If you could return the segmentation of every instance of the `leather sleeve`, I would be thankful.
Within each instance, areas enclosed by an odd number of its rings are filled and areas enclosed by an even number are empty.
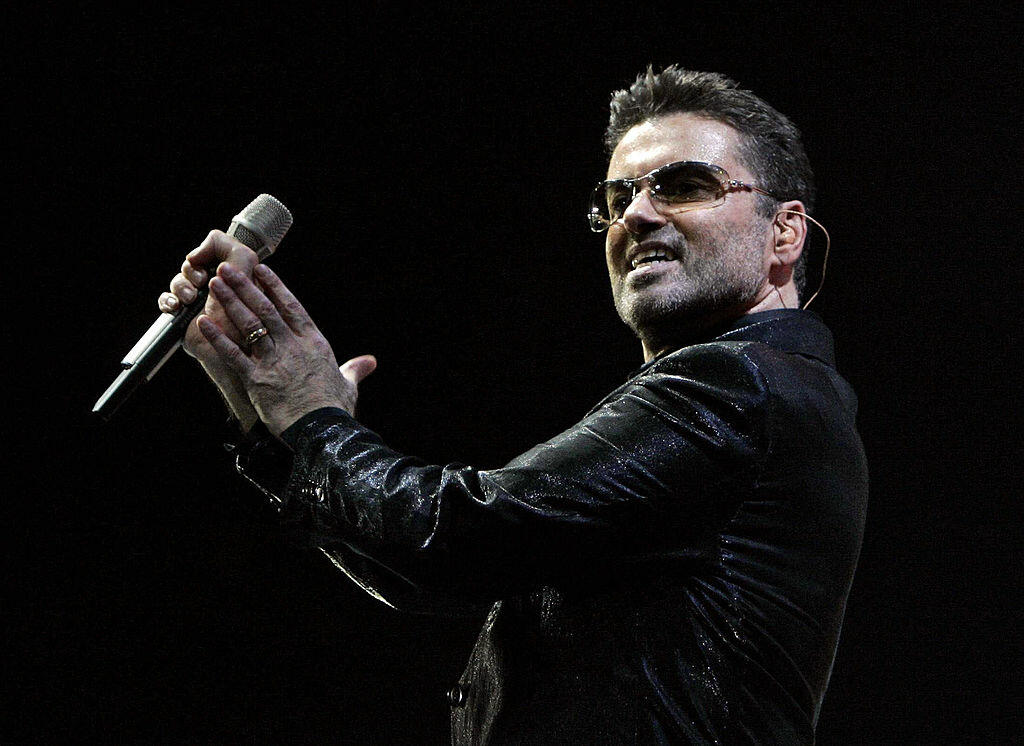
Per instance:
[[[368,592],[394,605],[410,607],[407,599],[425,594],[443,604],[481,602],[600,563],[622,563],[670,553],[698,558],[712,547],[716,531],[730,517],[756,477],[767,449],[765,415],[767,394],[762,375],[744,353],[743,344],[722,342],[690,347],[659,361],[610,395],[576,425],[496,470],[479,470],[463,464],[429,465],[391,450],[372,432],[340,410],[326,411],[288,434],[294,455],[285,495],[288,513],[303,515],[315,543]]]

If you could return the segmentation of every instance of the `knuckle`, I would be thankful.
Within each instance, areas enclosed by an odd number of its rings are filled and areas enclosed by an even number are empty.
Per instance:
[[[246,369],[243,363],[244,354],[235,346],[223,345],[219,352],[225,359],[228,365],[237,372],[242,372]]]
[[[201,268],[193,265],[187,260],[183,263],[181,272],[189,281],[198,286],[205,276],[205,271]]]
[[[194,286],[185,279],[172,281],[171,288],[171,293],[179,299],[182,300],[188,301],[195,297],[196,293]]]
[[[247,267],[254,266],[258,261],[257,254],[249,247],[235,240],[235,245],[232,250],[231,255],[232,263]]]
[[[210,231],[197,247],[188,253],[185,257],[188,259],[208,253],[215,243],[215,233],[218,231]]]
[[[208,258],[213,262],[226,260],[230,256],[237,247],[243,245],[220,229],[214,229],[209,232],[206,238],[197,251],[205,251],[211,254]]]
[[[331,356],[332,352],[330,344],[323,336],[318,334],[312,340],[312,348],[317,357],[322,358],[327,358]]]

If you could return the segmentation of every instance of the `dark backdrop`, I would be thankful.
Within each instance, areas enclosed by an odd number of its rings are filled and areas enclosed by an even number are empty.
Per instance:
[[[132,15],[61,4],[30,20],[8,10],[15,109],[10,115],[6,281],[8,368],[6,444],[13,485],[5,499],[5,663],[2,741],[302,741],[443,743],[447,736],[446,689],[461,670],[480,621],[402,616],[364,596],[318,557],[281,543],[219,447],[220,403],[191,360],[179,355],[107,426],[90,419],[91,404],[117,373],[117,361],[155,316],[155,299],[190,248],[264,190],[291,206],[296,223],[272,262],[332,339],[339,358],[372,351],[381,367],[363,386],[362,419],[399,448],[427,459],[493,467],[568,426],[640,363],[640,350],[612,312],[599,237],[589,234],[582,214],[587,190],[604,172],[601,138],[609,95],[650,63],[723,71],[763,96],[801,125],[821,189],[817,214],[834,237],[828,282],[815,307],[836,332],[840,365],[861,396],[860,425],[870,460],[873,489],[864,550],[818,735],[822,743],[987,741],[1015,724],[1004,693],[1020,657],[1019,469],[1016,299],[1020,292],[1018,95],[1021,23],[1014,3],[977,2],[960,10],[908,12],[897,3],[862,11],[675,3],[555,12],[530,3],[447,10],[376,1],[349,12],[252,7],[185,13],[170,7]]]

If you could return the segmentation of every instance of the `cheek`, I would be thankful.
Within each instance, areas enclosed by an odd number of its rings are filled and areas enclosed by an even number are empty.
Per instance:
[[[766,230],[759,226],[755,226],[748,228],[746,244],[750,253],[757,253],[760,259],[760,267],[766,273],[775,262],[776,258],[775,253],[774,234],[770,226]]]
[[[616,270],[617,264],[621,257],[625,247],[625,242],[624,231],[618,230],[618,226],[612,226],[606,234],[605,247],[605,257],[608,270],[610,274],[615,274]]]
[[[748,215],[725,209],[726,204],[715,208],[680,214],[674,223],[676,228],[688,243],[700,253],[714,253],[750,263],[752,254],[756,254],[766,268],[774,257],[773,232],[770,225],[765,227],[752,220]]]
[[[672,215],[671,224],[684,240],[690,242],[718,235],[729,220],[730,216],[719,207],[686,211]]]

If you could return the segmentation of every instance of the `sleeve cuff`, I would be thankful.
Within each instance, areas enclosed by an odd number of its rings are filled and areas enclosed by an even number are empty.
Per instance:
[[[281,433],[280,439],[293,451],[297,450],[298,442],[304,429],[310,424],[330,421],[335,422],[352,420],[351,416],[343,409],[336,407],[324,407],[306,414]]]
[[[286,429],[279,438],[275,438],[262,422],[258,422],[247,434],[242,434],[237,421],[231,418],[224,427],[224,448],[234,456],[236,472],[263,494],[265,506],[278,515],[283,514],[288,507],[289,484],[292,479],[296,461],[295,455],[300,447],[303,434],[331,424],[356,422],[345,410],[335,407],[325,407],[306,414]]]

